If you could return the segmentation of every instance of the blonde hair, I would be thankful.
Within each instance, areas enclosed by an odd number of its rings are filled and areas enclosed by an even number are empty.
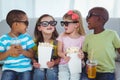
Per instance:
[[[74,21],[78,21],[79,24],[78,29],[77,29],[79,34],[81,35],[85,35],[86,34],[83,26],[82,16],[80,12],[77,10],[73,10],[69,10],[66,14],[65,12],[65,16],[64,14],[63,19],[68,19]],[[77,18],[73,19],[72,16],[73,15],[75,14],[76,16],[77,14]],[[71,14],[69,14],[70,11],[73,13]]]

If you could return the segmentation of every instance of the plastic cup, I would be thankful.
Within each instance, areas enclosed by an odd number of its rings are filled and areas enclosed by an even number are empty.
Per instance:
[[[88,60],[87,63],[87,70],[88,78],[93,79],[96,77],[96,71],[97,61],[95,60]]]

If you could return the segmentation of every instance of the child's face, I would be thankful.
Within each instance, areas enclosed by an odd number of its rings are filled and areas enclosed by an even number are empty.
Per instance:
[[[26,33],[28,26],[29,23],[28,20],[27,16],[24,16],[22,20],[16,21],[17,25],[15,31],[16,29],[16,32],[24,34],[25,33]]]
[[[54,32],[56,24],[58,23],[52,19],[52,18],[48,16],[43,18],[42,19],[40,25],[39,27],[38,25],[38,30],[42,32],[42,34],[52,34]]]
[[[94,9],[93,11],[89,11],[88,16],[87,14],[86,20],[88,24],[88,27],[91,31],[91,29],[95,29],[98,25],[99,21],[99,17],[100,15],[96,13],[96,11]]]
[[[99,26],[104,23],[102,22],[106,20],[105,19],[102,12],[97,9],[93,9],[91,10],[90,10],[86,18],[86,20],[88,24],[88,28],[90,29],[94,29],[103,28]]]
[[[65,33],[69,33],[67,34],[72,33],[77,29],[78,24],[77,26],[78,21],[77,23],[77,21],[73,21],[68,19],[64,19],[64,21],[61,21],[61,26],[63,26],[65,30]]]

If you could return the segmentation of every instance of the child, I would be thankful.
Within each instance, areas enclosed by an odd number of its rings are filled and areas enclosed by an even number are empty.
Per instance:
[[[30,35],[27,34],[26,31],[28,24],[28,20],[27,16],[25,12],[21,10],[11,10],[7,15],[6,20],[8,24],[10,27],[11,31],[8,33],[0,37],[0,60],[4,60],[4,63],[2,69],[3,71],[1,80],[16,80],[17,77],[17,80],[31,80],[31,70],[32,72],[31,58],[33,58],[33,52],[31,48],[35,45],[34,42],[30,36]]]
[[[58,67],[57,65],[59,64],[59,60],[60,60],[58,56],[57,55],[57,43],[56,38],[58,37],[58,33],[55,27],[57,23],[54,18],[50,15],[49,14],[45,14],[41,16],[38,20],[36,24],[34,32],[35,38],[35,40],[36,46],[33,48],[36,53],[37,53],[38,50],[37,49],[39,42],[46,42],[54,45],[54,48],[52,54],[51,61],[49,61],[46,63],[48,67],[49,68],[42,69],[44,68],[40,68],[40,64],[35,60],[33,62],[33,66],[35,67],[34,71],[33,80],[46,80],[44,79],[51,80],[58,80],[57,75],[58,77]],[[42,54],[44,54],[43,52]]]
[[[61,21],[61,25],[64,26],[65,32],[64,32],[57,38],[58,42],[58,54],[61,58],[59,66],[59,76],[58,74],[59,80],[79,80],[80,78],[80,73],[71,74],[69,70],[67,62],[68,63],[70,59],[70,57],[66,56],[66,49],[73,47],[75,47],[79,48],[80,53],[79,56],[82,60],[84,56],[81,50],[82,44],[84,40],[85,36],[84,37],[85,33],[84,28],[83,29],[82,17],[79,11],[75,10],[70,10],[63,16],[63,20],[65,21]]]
[[[84,42],[82,50],[86,53],[88,54],[88,58],[91,54],[91,51],[94,57],[94,59],[96,59],[98,63],[97,68],[97,72],[96,79],[94,80],[115,80],[115,73],[114,75],[115,67],[115,56],[116,58],[115,50],[118,50],[119,54],[120,52],[120,39],[118,35],[115,31],[109,30],[104,28],[105,23],[107,22],[109,18],[109,14],[107,10],[105,8],[101,7],[95,7],[91,9],[90,9],[86,18],[87,24],[88,22],[88,27],[90,30],[94,30],[94,33],[87,36]]]

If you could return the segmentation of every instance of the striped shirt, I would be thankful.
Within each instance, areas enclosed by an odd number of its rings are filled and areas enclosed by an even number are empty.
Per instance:
[[[35,44],[33,40],[32,39],[32,38],[29,34],[25,33],[26,34],[22,34],[15,38],[12,37],[7,34],[4,35],[0,37],[0,52],[3,53],[7,51],[8,50],[9,50],[11,44],[15,44],[19,43],[21,45],[24,50],[28,50],[32,48],[32,46],[33,48]],[[30,70],[32,70],[31,59],[27,57],[22,54],[21,54],[17,57],[7,56],[9,57],[5,58],[2,70],[4,71],[5,70],[12,70],[18,72],[22,72]]]

